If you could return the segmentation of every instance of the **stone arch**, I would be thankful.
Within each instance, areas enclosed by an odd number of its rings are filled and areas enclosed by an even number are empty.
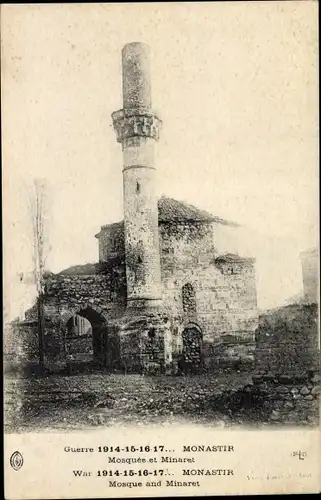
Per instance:
[[[91,347],[90,352],[92,352],[91,362],[93,366],[98,367],[106,366],[106,360],[108,349],[108,323],[106,318],[99,307],[87,303],[83,303],[62,312],[60,316],[65,327],[65,343],[68,359],[76,362],[82,359],[81,350],[88,352],[90,345]],[[76,315],[87,319],[91,326],[91,332],[90,339],[87,339],[87,344],[85,343],[85,339],[80,337],[76,338],[68,337],[67,332],[67,323]]]
[[[202,370],[203,362],[203,334],[201,329],[197,323],[191,322],[185,326],[182,332],[182,342],[183,346],[182,353],[182,365],[181,367],[184,372],[189,373],[197,373]]]
[[[68,307],[68,309],[62,311],[60,315],[63,323],[66,323],[72,316],[77,315],[83,316],[90,321],[90,319],[86,316],[92,316],[96,313],[96,317],[101,316],[107,323],[107,319],[103,309],[96,305],[90,303],[84,302],[85,303],[78,304],[73,307]],[[84,314],[79,314],[82,312]]]
[[[202,336],[202,330],[198,323],[196,322],[190,321],[192,322],[189,322],[185,325],[184,326],[183,330],[189,328],[195,328]]]

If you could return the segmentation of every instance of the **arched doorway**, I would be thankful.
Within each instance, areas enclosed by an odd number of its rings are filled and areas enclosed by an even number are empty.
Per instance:
[[[85,317],[75,314],[66,322],[66,345],[67,359],[74,362],[76,364],[92,364],[93,360],[93,344],[92,327],[90,322]]]
[[[199,373],[202,369],[203,362],[202,343],[202,331],[198,326],[194,324],[190,324],[183,330],[182,335],[183,346],[182,353],[182,368],[185,373]]]
[[[99,368],[106,366],[106,361],[108,337],[108,333],[107,322],[103,315],[99,313],[89,306],[80,309],[73,315],[69,319],[66,324],[66,332],[65,343],[68,363],[79,369],[89,367],[89,366]]]

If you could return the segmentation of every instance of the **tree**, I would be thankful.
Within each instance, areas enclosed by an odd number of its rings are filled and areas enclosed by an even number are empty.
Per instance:
[[[44,372],[45,365],[44,360],[44,283],[45,264],[49,249],[48,243],[47,224],[47,189],[45,181],[41,179],[35,179],[29,191],[29,204],[32,228],[32,240],[33,250],[32,254],[33,260],[33,270],[37,293],[37,315],[38,335],[39,357],[39,364],[40,372]]]

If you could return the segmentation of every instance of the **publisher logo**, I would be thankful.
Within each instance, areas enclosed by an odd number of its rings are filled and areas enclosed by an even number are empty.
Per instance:
[[[16,451],[11,455],[10,460],[10,464],[13,469],[17,471],[22,467],[23,463],[23,458],[20,452],[18,451]]]

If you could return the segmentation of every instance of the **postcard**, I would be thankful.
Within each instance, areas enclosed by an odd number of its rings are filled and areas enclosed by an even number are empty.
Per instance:
[[[306,493],[320,493],[320,400],[318,154],[318,46],[317,3],[313,1],[152,3],[2,4],[1,13],[4,306],[5,496],[7,500],[162,497]]]

